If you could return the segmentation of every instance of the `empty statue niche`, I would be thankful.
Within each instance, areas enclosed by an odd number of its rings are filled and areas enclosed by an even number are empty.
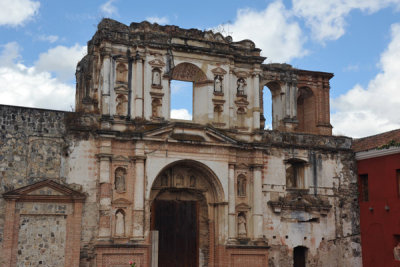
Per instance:
[[[237,127],[241,129],[246,128],[245,125],[246,113],[246,109],[243,107],[239,107],[237,110]]]
[[[125,237],[125,226],[126,214],[124,210],[122,209],[118,209],[115,214],[115,229],[114,233],[115,237]]]
[[[214,107],[214,122],[218,123],[222,123],[222,114],[223,110],[222,105],[220,105],[216,104]]]
[[[160,69],[158,68],[153,68],[152,73],[152,88],[161,89],[162,89],[161,81],[162,73]]]
[[[157,98],[153,98],[152,103],[152,119],[158,119],[162,117],[161,114],[161,110],[162,106],[161,99]]]
[[[127,173],[126,169],[122,167],[118,167],[117,169],[116,167],[115,174],[114,189],[115,189],[117,193],[125,193],[126,191],[126,179]]]
[[[294,248],[293,253],[293,266],[296,267],[306,267],[306,263],[308,251],[308,248],[303,246],[298,246]]]
[[[116,115],[121,116],[127,116],[128,101],[126,96],[122,94],[121,94],[117,96],[116,101]]]
[[[305,189],[305,167],[306,163],[304,160],[298,159],[291,159],[286,162],[286,185],[287,189]]]
[[[315,97],[313,91],[308,87],[302,87],[298,89],[297,106],[297,117],[299,122],[298,125],[298,131],[307,132],[312,132],[316,125],[316,108]]]
[[[116,82],[119,83],[127,83],[128,75],[128,70],[126,66],[126,64],[122,63],[118,63],[118,64],[116,68]]]
[[[246,197],[247,195],[247,180],[245,175],[244,174],[240,174],[237,178],[237,196],[240,197]]]

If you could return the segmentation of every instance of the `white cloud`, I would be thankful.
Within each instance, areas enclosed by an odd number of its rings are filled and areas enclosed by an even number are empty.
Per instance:
[[[56,35],[40,35],[39,34],[38,39],[42,41],[46,41],[52,43],[56,42],[57,40],[58,42],[59,37]]]
[[[172,109],[171,112],[171,118],[174,119],[188,120],[192,120],[192,116],[187,109]]]
[[[110,16],[112,15],[116,15],[118,14],[118,10],[116,6],[113,5],[113,3],[117,0],[109,0],[100,6],[100,10],[106,15]]]
[[[56,73],[58,78],[62,81],[67,81],[73,79],[75,71],[76,65],[81,58],[85,55],[87,47],[76,44],[72,47],[58,46],[50,49],[46,52],[39,55],[39,59],[35,62],[35,66],[38,71],[43,71],[52,72]]]
[[[292,0],[293,6],[293,14],[305,19],[307,25],[311,28],[313,36],[318,41],[323,42],[327,40],[336,40],[342,36],[345,32],[346,22],[345,18],[351,11],[357,9],[363,12],[372,13],[376,12],[393,4],[396,8],[400,8],[400,0],[322,0]]]
[[[288,62],[292,59],[304,56],[307,52],[303,47],[305,38],[298,23],[291,20],[291,12],[287,10],[281,1],[277,0],[266,7],[266,9],[260,11],[249,9],[242,9],[238,11],[237,16],[234,22],[220,25],[214,29],[218,31],[221,27],[228,35],[230,35],[237,41],[244,39],[249,39],[255,42],[256,46],[262,49],[262,54],[268,57],[266,62]]]
[[[400,63],[400,24],[393,24],[391,28],[391,35],[392,39],[386,50],[381,55],[380,62],[381,72],[376,75],[374,79],[369,82],[367,88],[357,85],[346,93],[337,98],[332,100],[332,106],[337,112],[332,115],[332,122],[335,134],[343,134],[355,137],[359,137],[366,136],[398,128],[400,128],[400,112],[398,112],[400,105]]]
[[[146,17],[146,19],[144,19],[151,23],[157,23],[162,25],[165,24],[169,23],[169,19],[166,17],[150,16],[152,17]]]
[[[11,26],[19,26],[37,14],[40,6],[40,2],[36,1],[26,0],[0,0],[0,26],[4,25]]]
[[[39,68],[36,65],[32,66],[27,66],[22,63],[22,59],[19,53],[20,48],[17,43],[13,42],[3,46],[3,50],[0,54],[0,82],[3,86],[0,87],[0,100],[1,104],[15,105],[33,107],[54,109],[69,110],[74,106],[75,96],[75,87],[73,83],[65,83],[56,77],[52,76],[51,71],[58,71],[56,70],[47,70]],[[77,50],[80,46],[76,45],[71,48],[60,49],[55,51],[67,52]],[[50,49],[46,54],[55,55]],[[72,75],[71,80],[73,77],[73,72],[75,68],[74,64],[71,71]],[[67,72],[66,65],[61,73]],[[60,61],[65,60],[61,56]],[[76,58],[75,63],[78,61]]]
[[[19,45],[15,42],[11,42],[4,45],[2,45],[3,49],[0,55],[0,66],[9,66],[14,64],[14,61],[18,60],[20,58],[20,54],[19,53],[20,49]]]

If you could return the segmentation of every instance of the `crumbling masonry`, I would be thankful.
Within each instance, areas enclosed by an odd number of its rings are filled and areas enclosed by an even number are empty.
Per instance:
[[[88,44],[88,53],[77,65],[76,112],[65,112],[0,105],[0,194],[0,256],[1,266],[126,266],[132,259],[140,266],[214,266],[297,266],[361,266],[361,258],[355,165],[350,138],[332,136],[329,114],[329,80],[334,76],[329,73],[301,70],[286,64],[264,64],[258,48],[249,39],[237,42],[218,33],[147,23],[133,23],[129,26],[105,18]],[[187,121],[170,119],[171,80],[193,82],[193,120]],[[268,86],[272,96],[272,130],[264,130],[263,87]]]

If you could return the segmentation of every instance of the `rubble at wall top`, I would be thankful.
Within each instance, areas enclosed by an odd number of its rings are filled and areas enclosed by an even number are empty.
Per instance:
[[[159,48],[170,48],[183,47],[190,48],[195,47],[200,48],[204,53],[208,50],[225,54],[239,54],[243,56],[250,56],[257,59],[260,64],[266,59],[260,56],[261,49],[257,48],[252,40],[242,40],[235,43],[230,35],[225,37],[220,33],[215,33],[211,30],[184,29],[174,25],[167,25],[163,26],[156,23],[150,23],[146,21],[138,23],[132,23],[128,26],[112,19],[103,19],[98,25],[97,31],[88,45],[98,45],[103,41],[108,41],[112,43],[122,44],[131,46],[140,45],[147,45]],[[175,42],[175,39],[180,39],[185,42]]]

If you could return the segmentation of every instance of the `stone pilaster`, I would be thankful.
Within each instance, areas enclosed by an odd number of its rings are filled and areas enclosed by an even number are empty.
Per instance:
[[[108,48],[104,48],[102,52],[103,60],[103,64],[101,72],[103,82],[102,85],[102,92],[101,90],[102,98],[102,105],[101,109],[102,111],[102,115],[110,115],[110,100],[111,78],[112,74],[111,69],[111,53]]]
[[[262,165],[253,165],[253,229],[254,239],[261,239],[263,235],[262,230],[263,223],[262,204],[262,173],[261,175]]]
[[[230,240],[235,239],[236,237],[236,222],[235,201],[235,184],[234,169],[235,165],[232,163],[229,164],[228,183],[228,232],[228,236]]]
[[[144,212],[145,206],[144,208],[145,176],[145,156],[137,156],[134,158],[135,162],[135,171],[134,194],[134,199],[133,222],[133,239],[139,240],[143,240],[144,236]]]
[[[144,99],[143,92],[143,75],[144,77],[143,68],[143,60],[141,59],[137,59],[136,62],[135,86],[135,95],[134,99],[135,105],[135,112],[134,116],[137,117],[142,118],[144,114],[143,113],[143,103]]]
[[[111,151],[111,140],[102,140],[100,148],[100,154],[98,154],[100,169],[99,174],[99,203],[100,201],[99,210],[99,229],[98,238],[102,240],[106,240],[111,238],[111,187],[111,158],[112,158]]]
[[[260,95],[258,91],[257,90],[253,90],[254,95],[254,99],[253,117],[253,129],[259,129],[260,127]],[[253,88],[259,88],[259,73],[255,73],[253,77],[254,85],[253,83]]]

